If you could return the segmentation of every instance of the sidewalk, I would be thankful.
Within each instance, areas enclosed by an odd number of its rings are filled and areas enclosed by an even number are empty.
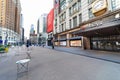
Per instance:
[[[57,47],[55,46],[54,50],[66,52],[74,54],[88,57],[93,58],[99,59],[102,60],[108,61],[120,64],[120,52],[112,52],[106,51],[92,50],[83,50],[82,48],[68,47],[70,48],[66,47]],[[47,48],[52,49],[51,46],[44,46]]]
[[[87,57],[71,54],[68,54],[68,52],[64,52],[56,50],[51,49],[51,47],[46,48],[34,46],[31,56],[32,56],[29,67],[29,69],[28,73],[22,74],[19,75],[21,76],[18,76],[17,80],[120,80],[120,64],[118,64],[110,62],[97,59],[94,59]],[[71,50],[75,50],[76,51],[73,47]],[[67,49],[63,48],[66,50],[69,50]],[[20,55],[21,57],[23,56],[21,55]],[[60,49],[59,46],[58,48]]]

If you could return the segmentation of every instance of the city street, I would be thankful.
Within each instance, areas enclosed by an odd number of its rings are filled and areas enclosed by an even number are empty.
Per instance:
[[[81,55],[69,54],[67,52],[63,52],[51,49],[52,48],[47,48],[39,47],[35,46],[31,48],[31,60],[29,64],[29,70],[28,72],[24,72],[17,75],[17,68],[16,61],[23,59],[27,57],[26,52],[26,50],[25,46],[21,46],[23,47],[16,47],[9,50],[9,53],[1,55],[0,56],[0,80],[120,80],[120,64],[115,63],[98,59],[82,56]]]

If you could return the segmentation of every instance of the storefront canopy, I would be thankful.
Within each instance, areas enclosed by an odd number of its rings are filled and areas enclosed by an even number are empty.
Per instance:
[[[77,31],[72,34],[79,34],[81,36],[86,36],[90,37],[95,36],[93,37],[97,36],[101,36],[114,35],[120,35],[120,17],[119,19],[115,19],[106,23],[101,24],[101,25],[90,28],[85,28],[87,29]]]

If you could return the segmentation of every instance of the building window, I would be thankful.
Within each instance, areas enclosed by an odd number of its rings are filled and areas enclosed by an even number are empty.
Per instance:
[[[71,5],[73,6],[69,8],[69,16],[71,16],[77,12],[78,10],[78,6],[76,2],[75,4]]]
[[[64,30],[64,24],[62,24],[61,27],[61,32],[65,31]]]
[[[55,12],[53,13],[55,13],[55,17],[57,17],[57,10],[55,8]]]
[[[63,16],[63,20],[67,19],[66,18],[66,12],[64,12]]]
[[[112,8],[114,10],[120,8],[120,0],[111,0]]]
[[[72,25],[71,24],[71,18],[69,21],[69,27],[71,30]]]
[[[77,3],[73,4],[72,8],[73,6],[73,12],[77,12],[78,8],[77,7]]]
[[[63,26],[63,31],[67,30],[66,29],[66,23],[64,23]]]
[[[82,14],[79,14],[79,24],[82,23]]]
[[[92,8],[90,8],[88,12],[89,14],[89,19],[93,18],[94,16],[92,12]]]
[[[59,18],[59,22],[63,21],[62,20],[60,15]]]
[[[77,16],[73,17],[73,27],[76,27],[77,25]]]
[[[72,3],[73,0],[68,0],[69,5],[71,3]]]
[[[59,31],[62,32],[62,25],[59,25]]]
[[[66,17],[66,12],[64,12],[60,17],[60,22],[65,21]]]
[[[60,12],[64,10],[66,7],[66,0],[62,0],[61,2],[60,0]]]
[[[69,16],[71,16],[72,12],[71,6],[69,9]]]
[[[96,0],[88,0],[88,3],[91,4]]]
[[[64,23],[60,25],[60,32],[62,32],[66,30],[66,23]]]
[[[81,9],[81,0],[78,0],[78,7],[80,11]]]
[[[55,26],[57,26],[57,19],[55,19]]]

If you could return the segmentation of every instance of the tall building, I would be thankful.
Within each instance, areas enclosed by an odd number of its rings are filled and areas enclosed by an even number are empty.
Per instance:
[[[46,23],[47,15],[45,12],[44,14],[42,14],[38,20],[39,20],[39,33],[46,33],[46,25],[47,27]]]
[[[21,7],[20,0],[16,0],[16,4],[15,15],[15,27],[14,31],[18,33],[19,35],[20,33],[20,27],[22,27],[21,22],[22,24],[22,19],[20,19],[24,16],[21,15]]]
[[[56,0],[54,0],[54,31],[55,45],[57,46],[76,47],[81,47],[84,49],[90,49],[101,50],[116,51],[120,51],[120,0],[57,0],[58,4],[57,8],[56,5]]]
[[[38,18],[37,25],[37,34],[39,34],[39,30],[40,22]]]
[[[32,24],[31,23],[30,34],[34,34],[34,25]]]
[[[21,42],[20,40],[21,44],[24,44],[24,28],[21,28]]]
[[[42,14],[38,20],[37,25],[37,31],[38,43],[39,45],[44,44],[45,44],[47,39],[47,35],[46,30],[47,24],[46,20],[47,22],[47,14],[45,13],[43,14]]]
[[[31,33],[29,39],[31,44],[34,45],[38,44],[37,43],[37,34],[35,34],[35,29],[32,35]]]
[[[12,44],[13,44],[18,42],[20,38],[20,33],[19,35],[20,31],[20,17],[21,9],[20,0],[0,0],[0,41],[1,43],[0,44],[9,44],[7,43]]]
[[[23,44],[24,42],[24,34],[23,21],[23,14],[21,14],[20,19],[20,42],[18,43]]]

